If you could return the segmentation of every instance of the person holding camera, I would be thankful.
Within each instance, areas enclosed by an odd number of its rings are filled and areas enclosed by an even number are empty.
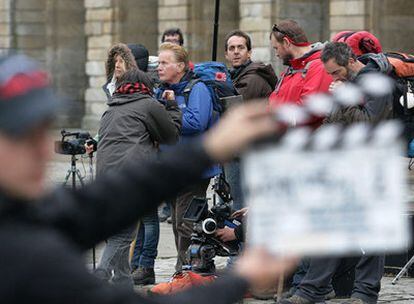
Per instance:
[[[151,79],[143,72],[138,69],[131,69],[123,74],[120,78],[112,99],[108,101],[108,108],[103,115],[100,123],[97,161],[96,165],[98,177],[103,174],[117,172],[130,161],[143,162],[156,156],[158,149],[158,144],[169,144],[177,142],[181,126],[181,113],[175,101],[168,101],[163,105],[152,98],[153,89]],[[126,284],[133,287],[129,259],[129,250],[137,225],[133,225],[108,239],[99,264],[95,272],[98,277],[104,280],[110,280],[114,283]],[[147,246],[146,251],[141,253],[140,266],[150,272],[154,284],[155,278],[154,269],[154,261],[157,255],[158,237],[158,231],[153,239],[144,241],[151,242],[151,246]],[[157,212],[154,210],[143,219],[144,223],[153,220],[158,224]]]
[[[45,188],[46,167],[52,156],[51,139],[48,130],[55,117],[58,103],[49,86],[46,75],[33,61],[22,55],[0,58],[0,168],[0,242],[5,245],[0,248],[0,267],[2,271],[0,296],[3,301],[10,304],[30,301],[36,303],[87,304],[126,303],[202,303],[230,304],[240,300],[249,286],[255,287],[273,284],[282,273],[292,268],[295,261],[278,258],[259,248],[249,248],[232,272],[208,286],[193,288],[175,295],[147,298],[128,289],[106,283],[89,273],[85,265],[83,251],[132,225],[141,217],[156,209],[158,204],[164,200],[175,195],[186,186],[200,179],[203,171],[213,163],[227,160],[257,138],[277,133],[277,126],[265,105],[252,104],[231,110],[225,118],[202,138],[164,154],[162,160],[138,162],[131,159],[121,169],[101,174],[93,183],[75,191],[63,188],[50,193]]]

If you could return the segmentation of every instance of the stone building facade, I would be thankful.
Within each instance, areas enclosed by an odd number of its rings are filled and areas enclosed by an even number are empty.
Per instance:
[[[104,64],[108,48],[116,42],[138,42],[147,46],[151,54],[156,54],[160,39],[160,35],[167,27],[180,27],[185,33],[185,44],[194,62],[208,60],[211,56],[214,7],[214,0],[0,0],[0,53],[7,53],[13,50],[22,51],[40,60],[53,76],[53,83],[57,90],[71,100],[66,116],[62,117],[61,124],[70,127],[83,127],[90,130],[96,130],[101,113],[106,109],[105,96],[101,88],[105,81],[105,69]],[[278,72],[281,68],[280,63],[274,58],[269,43],[269,32],[273,24],[282,19],[291,18],[300,22],[312,41],[325,41],[340,30],[369,30],[379,37],[385,50],[397,50],[414,53],[414,1],[409,0],[221,0],[218,60],[224,60],[224,35],[235,27],[246,31],[251,35],[254,47],[253,52],[253,59],[272,63]]]

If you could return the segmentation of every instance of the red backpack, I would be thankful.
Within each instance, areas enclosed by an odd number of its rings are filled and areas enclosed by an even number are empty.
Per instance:
[[[394,72],[395,76],[402,85],[403,90],[401,99],[400,100],[400,104],[394,104],[394,116],[401,119],[404,124],[405,129],[404,134],[407,140],[410,141],[414,138],[414,55],[407,54],[398,52],[389,52],[385,54],[390,63],[393,67]]]

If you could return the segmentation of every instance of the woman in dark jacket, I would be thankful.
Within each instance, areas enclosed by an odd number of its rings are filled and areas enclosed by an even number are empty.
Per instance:
[[[168,101],[163,105],[152,98],[153,89],[151,81],[145,73],[136,69],[132,69],[124,74],[121,78],[112,99],[108,101],[108,107],[101,119],[99,131],[100,137],[98,146],[97,165],[97,176],[103,173],[116,172],[129,161],[144,161],[156,156],[158,144],[169,144],[177,142],[181,128],[181,113],[175,101]],[[136,226],[125,229],[122,233],[109,238],[106,245],[100,262],[96,271],[97,276],[105,280],[111,280],[116,283],[126,284],[132,286],[128,257],[130,245]],[[158,240],[153,244],[154,248],[147,258],[153,266]],[[157,218],[156,210],[148,218]],[[115,275],[112,277],[112,270]]]

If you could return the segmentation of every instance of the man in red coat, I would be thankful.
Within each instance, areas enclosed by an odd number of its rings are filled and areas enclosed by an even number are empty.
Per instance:
[[[307,96],[316,93],[327,92],[332,80],[331,76],[327,74],[320,59],[321,52],[324,46],[322,43],[310,44],[305,33],[298,23],[292,20],[283,20],[278,24],[273,26],[270,37],[272,46],[276,54],[288,68],[282,73],[275,90],[269,97],[269,102],[272,107],[278,107],[287,103],[302,105]],[[319,119],[315,122],[317,127],[323,121]]]

